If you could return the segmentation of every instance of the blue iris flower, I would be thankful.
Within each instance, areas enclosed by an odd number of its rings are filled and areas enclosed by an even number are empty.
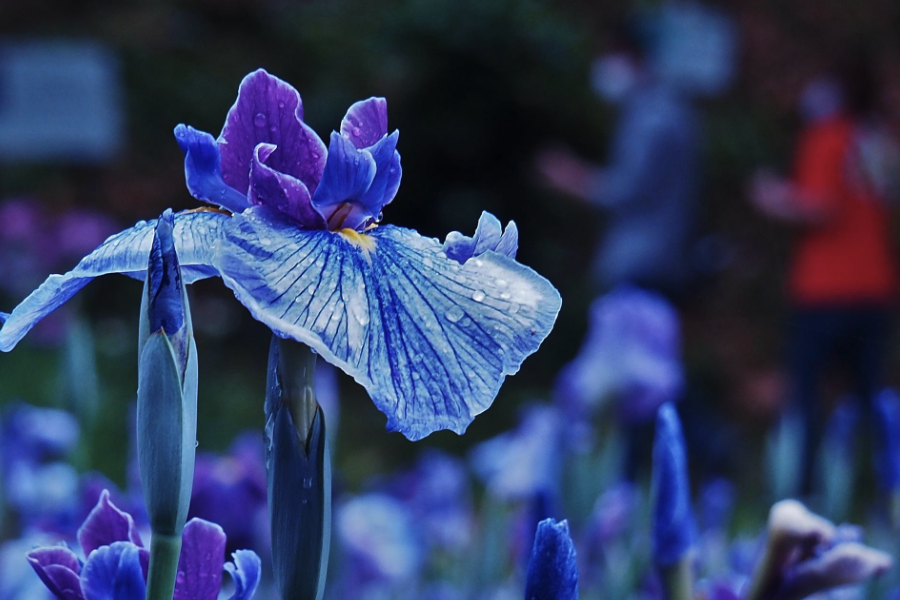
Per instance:
[[[56,597],[72,600],[144,600],[150,553],[144,546],[131,515],[118,509],[109,499],[109,493],[104,490],[97,504],[78,531],[78,540],[87,560],[82,560],[70,549],[63,545],[38,547],[28,552],[27,559],[43,583]],[[239,550],[233,553],[234,562],[224,563],[226,537],[221,527],[213,523],[194,518],[184,527],[182,548],[178,566],[179,576],[176,582],[173,600],[214,600],[219,596],[223,570],[228,572],[234,581],[234,592],[229,600],[250,600],[257,589],[261,574],[261,561],[253,551]]]
[[[186,185],[193,196],[216,207],[176,214],[173,236],[186,283],[218,275],[255,317],[279,336],[305,343],[364,386],[388,420],[388,427],[416,440],[442,428],[462,433],[475,416],[490,406],[505,376],[513,374],[550,332],[560,307],[559,293],[545,278],[513,260],[518,240],[514,224],[498,235],[499,221],[485,213],[473,239],[453,233],[445,244],[400,227],[379,224],[382,208],[396,196],[402,174],[396,131],[388,134],[386,100],[375,97],[353,104],[327,146],[304,122],[301,98],[293,87],[260,69],[245,77],[219,138],[182,124],[174,132],[185,157]],[[52,275],[14,310],[0,332],[0,350],[9,351],[40,320],[100,274],[121,273],[143,280],[152,239],[153,223],[141,223],[110,238],[65,275]]]

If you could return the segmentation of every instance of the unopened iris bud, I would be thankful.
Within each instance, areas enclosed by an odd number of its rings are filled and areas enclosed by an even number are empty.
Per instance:
[[[307,347],[292,341],[281,340],[273,336],[269,358],[266,404],[267,481],[271,529],[273,569],[276,583],[282,598],[294,600],[321,600],[324,590],[330,542],[331,512],[331,479],[324,416],[314,394],[314,375],[316,355]]]
[[[672,403],[666,403],[658,410],[653,453],[652,496],[653,523],[652,528],[654,561],[663,579],[666,594],[669,599],[685,600],[692,598],[691,549],[696,537],[696,527],[691,508],[690,489],[684,440],[678,415]]]
[[[197,356],[186,293],[173,240],[174,216],[168,209],[158,220],[149,259],[142,303],[140,327],[137,422],[138,455],[144,498],[152,532],[151,559],[148,580],[148,599],[172,598],[181,543],[181,535],[187,516],[193,478],[196,438],[197,392]]]
[[[569,533],[568,523],[564,520],[560,522],[548,518],[538,523],[531,557],[528,568],[525,592],[525,600],[578,600],[578,575],[575,548]]]

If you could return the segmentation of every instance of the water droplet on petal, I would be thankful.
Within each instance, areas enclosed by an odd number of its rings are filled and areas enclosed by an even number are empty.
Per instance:
[[[258,127],[264,127],[267,121],[266,116],[262,113],[257,113],[254,119],[254,124]]]
[[[496,285],[499,287],[506,287],[507,285],[507,281],[503,279],[497,279],[496,281]]]
[[[358,127],[353,127],[352,130],[352,134],[357,137],[359,137],[361,132],[360,128]]]
[[[278,104],[279,108],[283,108],[285,107],[285,103],[282,101],[281,100]]]
[[[472,294],[472,299],[476,302],[482,302],[485,298],[485,293],[481,290],[477,290]]]
[[[312,487],[313,482],[311,477],[309,478],[304,478],[303,481],[303,487],[308,489]]]
[[[448,321],[452,323],[457,323],[464,316],[464,312],[457,306],[453,306],[446,312],[445,316]]]

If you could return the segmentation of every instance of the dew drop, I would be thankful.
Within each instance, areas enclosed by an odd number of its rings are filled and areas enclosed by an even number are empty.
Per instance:
[[[485,298],[485,293],[481,290],[477,290],[472,294],[472,299],[476,302],[482,302]]]
[[[508,300],[511,296],[508,292],[503,292],[500,294],[500,298],[504,300]]]
[[[445,314],[445,316],[448,321],[452,323],[457,323],[464,316],[464,312],[457,306],[452,306]]]
[[[270,132],[275,133],[278,131],[278,127],[276,125],[272,125],[270,128]]]
[[[254,124],[258,127],[264,127],[267,121],[266,116],[262,113],[257,113],[254,119]]]
[[[352,130],[353,135],[359,138],[361,131],[359,127],[353,127]]]
[[[473,266],[478,267],[479,267],[483,266],[483,262],[479,259],[474,259],[472,262]]]
[[[503,279],[498,279],[497,278],[496,283],[497,286],[502,288],[507,286],[507,281]]]
[[[312,284],[308,286],[307,290],[306,290],[308,294],[312,295],[314,294],[316,290],[316,286],[313,284]]]
[[[312,488],[312,484],[313,482],[311,477],[307,478],[303,478],[303,487],[307,489],[308,489]]]
[[[285,103],[282,101],[281,100],[278,104],[279,108],[283,108],[285,107]]]
[[[517,303],[512,303],[509,308],[509,313],[511,314],[515,314],[519,311],[520,307]]]

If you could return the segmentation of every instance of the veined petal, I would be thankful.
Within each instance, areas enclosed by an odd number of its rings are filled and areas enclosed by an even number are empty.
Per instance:
[[[226,184],[222,177],[220,152],[215,140],[211,135],[180,123],[174,130],[176,140],[185,156],[185,178],[188,189],[192,196],[200,200],[221,206],[233,212],[240,212],[249,206],[246,195]]]
[[[100,547],[121,541],[129,541],[138,546],[143,546],[141,539],[133,519],[129,514],[117,508],[110,500],[109,490],[104,489],[97,503],[77,532],[77,537],[85,556],[89,556],[92,551]]]
[[[229,600],[248,600],[252,598],[259,584],[261,576],[261,561],[258,555],[250,550],[237,550],[232,554],[233,562],[225,563],[225,569],[232,577],[236,590]]]
[[[129,542],[117,542],[108,546],[104,546],[93,551],[89,556],[82,572],[82,589],[87,600],[144,600],[146,587],[140,559],[140,548]]]
[[[313,197],[312,203],[315,208],[326,220],[330,229],[355,228],[367,219],[376,217],[380,209],[380,203],[377,207],[362,205],[361,200],[372,185],[377,170],[377,166],[373,157],[367,150],[359,150],[348,140],[336,132],[332,132],[329,145],[327,161],[320,184]]]
[[[112,236],[91,253],[80,261],[74,269],[65,274],[53,274],[14,309],[0,331],[0,351],[10,351],[38,321],[66,302],[95,277],[113,273],[121,273],[140,280],[144,279],[156,224],[156,220],[148,222],[140,222],[133,227]],[[230,217],[222,213],[213,211],[189,211],[176,214],[173,235],[181,266],[184,282],[189,283],[216,275],[216,271],[210,266],[220,228]]]
[[[216,600],[221,586],[226,540],[226,535],[219,525],[195,517],[185,525],[182,537],[183,544],[177,569],[184,576],[177,578],[173,600]]]
[[[259,144],[254,150],[250,170],[250,185],[248,196],[252,204],[269,206],[296,220],[305,229],[323,229],[325,225],[323,217],[312,207],[310,193],[306,185],[296,178],[274,170],[265,163],[277,148],[271,144]]]
[[[374,145],[387,134],[387,103],[385,98],[379,97],[372,97],[366,100],[359,101],[351,105],[341,123],[341,134],[352,142],[358,148],[367,148]]]
[[[409,439],[418,439],[443,428],[462,433],[475,416],[490,406],[505,376],[516,373],[524,359],[536,350],[553,326],[562,300],[547,279],[506,257],[490,251],[462,265],[446,257],[437,240],[422,237],[413,231],[392,226],[379,227],[368,234],[297,230],[290,222],[254,207],[230,221],[217,253],[217,265],[225,283],[256,319],[270,327],[277,335],[306,343],[365,387],[378,408],[387,415],[389,429],[402,431]]]
[[[245,77],[240,85],[237,100],[228,113],[225,124],[218,140],[223,178],[227,184],[244,193],[249,189],[250,162],[255,148],[261,143],[275,145],[277,149],[265,163],[274,170],[295,177],[305,184],[310,193],[314,193],[325,165],[326,149],[321,139],[303,121],[303,109],[299,94],[291,85],[259,68]]]

